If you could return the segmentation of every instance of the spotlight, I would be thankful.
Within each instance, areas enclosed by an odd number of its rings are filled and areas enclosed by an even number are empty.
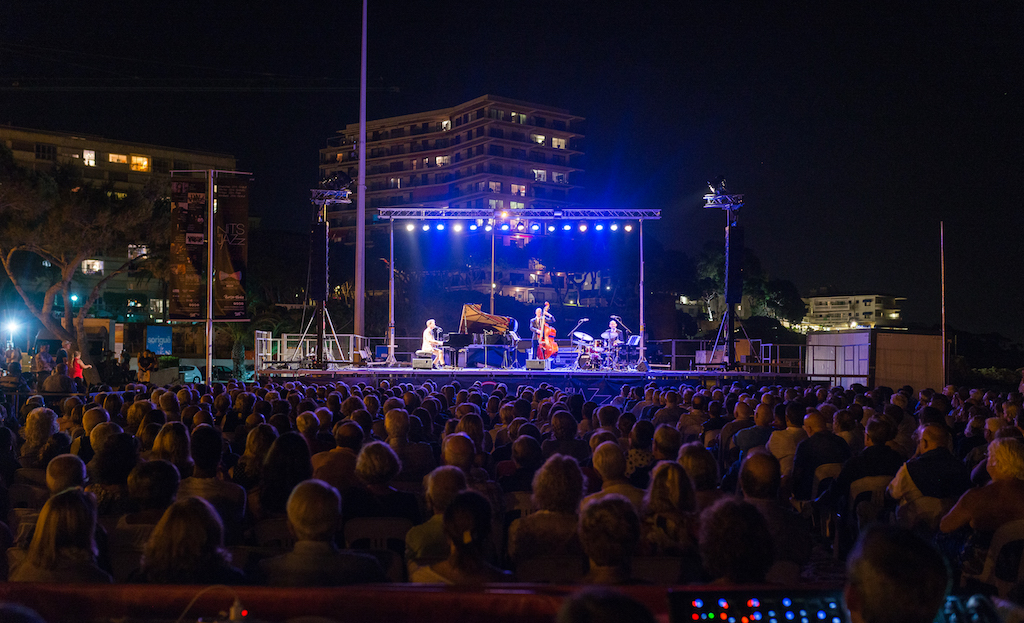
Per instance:
[[[566,224],[562,226],[564,231],[568,231],[571,230],[571,226],[570,224]]]
[[[414,224],[410,223],[406,225],[406,230],[412,232],[415,228]]]
[[[469,228],[471,231],[475,231],[478,229],[478,225],[475,223],[471,223],[473,224],[470,224]]]
[[[461,232],[463,229],[463,225],[460,223],[458,223],[453,226],[453,230],[457,232]]]
[[[556,218],[561,218],[563,215],[563,211],[560,209],[555,209],[553,212],[553,216]]]
[[[535,232],[538,231],[539,231],[540,227],[538,224],[535,223],[531,225],[530,229]]]
[[[436,229],[440,231],[444,230],[445,229],[445,225],[443,223],[439,223],[436,225]]]
[[[582,232],[586,232],[588,228],[586,223],[581,223],[579,226],[579,231]]]
[[[507,223],[503,223],[500,227],[500,230],[503,231],[509,231],[510,227],[511,226]]]
[[[500,216],[503,219],[508,218],[509,213],[506,211],[501,211]]]
[[[554,232],[556,229],[554,225],[550,225],[547,227],[547,231],[550,232]]]
[[[480,218],[476,219],[476,225],[478,226],[482,226],[484,223],[484,219]]]
[[[613,231],[617,231],[618,229],[618,224],[614,223],[612,225],[611,223],[610,229]]]
[[[424,231],[428,231],[430,227],[429,226],[428,224],[423,224],[422,226],[422,230]]]
[[[519,231],[525,231],[526,228],[525,223],[521,222],[517,224],[516,229]]]
[[[624,226],[624,230],[627,232],[631,232],[633,228],[631,224],[628,224]]]
[[[601,231],[604,229],[604,225],[602,224],[598,224],[595,226],[595,230],[600,231]]]
[[[489,232],[493,229],[492,225],[489,224],[485,226],[485,231]]]

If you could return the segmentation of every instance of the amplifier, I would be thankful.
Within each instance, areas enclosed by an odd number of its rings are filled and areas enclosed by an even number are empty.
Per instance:
[[[549,370],[551,367],[551,359],[526,359],[526,370]]]
[[[423,358],[414,356],[412,359],[412,367],[415,369],[432,369],[433,359],[431,358]]]

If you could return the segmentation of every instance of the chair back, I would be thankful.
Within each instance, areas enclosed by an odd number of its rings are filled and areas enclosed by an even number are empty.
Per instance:
[[[861,478],[851,483],[848,499],[847,515],[850,520],[850,525],[856,525],[858,530],[862,530],[869,524],[878,520],[878,515],[885,509],[885,492],[892,479],[890,476],[875,476]]]
[[[260,547],[293,548],[296,538],[291,534],[285,518],[269,518],[260,521],[252,528],[256,539],[257,545]]]
[[[405,536],[413,526],[411,521],[405,518],[389,517],[362,517],[350,519],[344,526],[344,540],[347,548],[363,550],[368,549],[393,551],[401,557],[405,554]]]
[[[49,497],[49,491],[44,487],[22,483],[11,484],[8,489],[9,505],[11,509],[23,508],[34,509],[41,509]]]
[[[1003,598],[1007,598],[1009,593],[1024,577],[1024,547],[1016,544],[1024,544],[1024,520],[1017,520],[1006,523],[996,530],[989,547],[980,581],[994,587],[998,595]]]
[[[541,556],[520,561],[516,566],[515,571],[516,579],[521,582],[539,583],[572,584],[579,582],[586,575],[589,564],[584,556]]]
[[[634,579],[658,585],[674,585],[699,581],[702,570],[699,556],[639,556],[632,559],[632,575]]]
[[[815,470],[812,483],[812,494],[811,499],[816,499],[825,488],[838,476],[842,469],[842,463],[829,463],[818,466]]]

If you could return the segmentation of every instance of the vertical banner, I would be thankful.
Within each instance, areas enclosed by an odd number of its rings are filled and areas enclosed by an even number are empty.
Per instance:
[[[207,181],[205,177],[171,177],[171,227],[169,292],[168,311],[170,320],[199,320],[205,318],[206,278],[206,222],[208,209],[207,196]]]
[[[247,320],[245,277],[247,265],[248,217],[248,196],[249,182],[247,178],[233,178],[217,177],[215,181],[216,210],[214,220],[215,229],[214,268],[216,276],[214,283],[214,320]]]
[[[157,355],[172,355],[172,328],[167,325],[151,325],[146,328],[146,349],[151,351]]]

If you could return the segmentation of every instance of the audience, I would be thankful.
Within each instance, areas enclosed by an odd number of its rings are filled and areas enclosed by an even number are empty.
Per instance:
[[[447,559],[429,566],[417,568],[409,578],[413,583],[440,583],[456,585],[477,585],[492,582],[506,582],[512,579],[511,573],[500,569],[488,562],[485,556],[490,538],[491,526],[491,508],[486,498],[475,491],[463,491],[455,496],[444,512],[444,529],[450,548],[450,553]]]

